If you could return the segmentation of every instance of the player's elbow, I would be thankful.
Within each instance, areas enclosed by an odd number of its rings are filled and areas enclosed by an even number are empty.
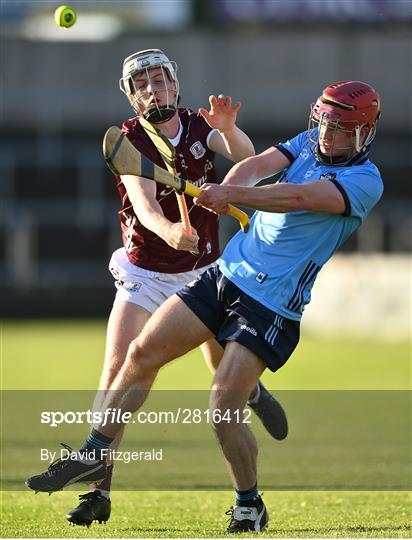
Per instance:
[[[303,187],[300,197],[300,200],[297,204],[301,207],[298,209],[314,212],[319,212],[343,214],[345,210],[345,204],[342,197],[333,193],[332,196],[328,193],[315,189],[312,190],[310,186]]]
[[[247,159],[252,158],[255,156],[255,151],[253,147],[253,146],[250,148],[248,147],[234,153],[232,151],[231,156],[231,160],[236,163],[240,163]]]
[[[250,143],[246,149],[245,152],[245,156],[243,159],[256,156],[256,152],[254,147],[252,143]]]

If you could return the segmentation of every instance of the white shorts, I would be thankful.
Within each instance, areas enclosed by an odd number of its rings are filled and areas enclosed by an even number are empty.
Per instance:
[[[117,291],[115,301],[124,301],[136,304],[142,307],[152,313],[166,300],[190,282],[195,279],[213,264],[187,272],[173,274],[167,273],[163,273],[147,270],[134,265],[129,261],[124,248],[120,248],[113,253],[109,265],[109,269],[115,280],[115,284]]]

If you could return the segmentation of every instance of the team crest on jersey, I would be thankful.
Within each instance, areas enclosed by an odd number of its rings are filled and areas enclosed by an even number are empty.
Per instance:
[[[322,174],[320,177],[320,179],[323,179],[331,181],[336,179],[336,173],[330,172],[329,172]]]
[[[206,152],[206,150],[200,141],[196,141],[190,148],[191,153],[192,153],[195,158],[195,159],[199,159],[203,157]]]

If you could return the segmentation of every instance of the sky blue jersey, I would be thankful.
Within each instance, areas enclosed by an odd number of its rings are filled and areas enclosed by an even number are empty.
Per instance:
[[[283,213],[256,211],[252,217],[250,231],[246,234],[239,232],[231,239],[218,262],[221,272],[242,290],[268,308],[289,319],[300,320],[305,306],[310,300],[312,287],[320,269],[343,243],[360,225],[383,194],[383,185],[378,168],[366,157],[356,165],[340,166],[325,165],[317,161],[308,142],[308,135],[306,131],[276,147],[291,161],[291,165],[285,170],[279,182],[301,184],[317,180],[332,181],[342,194],[345,202],[345,211],[343,215],[322,212],[298,211]]]

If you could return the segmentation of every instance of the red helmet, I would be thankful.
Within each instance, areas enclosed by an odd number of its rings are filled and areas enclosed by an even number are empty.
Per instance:
[[[359,153],[371,143],[375,135],[376,129],[376,123],[380,115],[380,97],[377,91],[368,84],[358,81],[340,81],[326,87],[318,98],[311,110],[310,119],[310,128],[316,127],[322,124],[327,124],[337,129],[353,133],[355,139],[353,147],[355,153]],[[314,133],[310,131],[310,140],[317,143],[318,132],[314,141]],[[352,155],[348,155],[348,159],[354,156],[352,150]]]

